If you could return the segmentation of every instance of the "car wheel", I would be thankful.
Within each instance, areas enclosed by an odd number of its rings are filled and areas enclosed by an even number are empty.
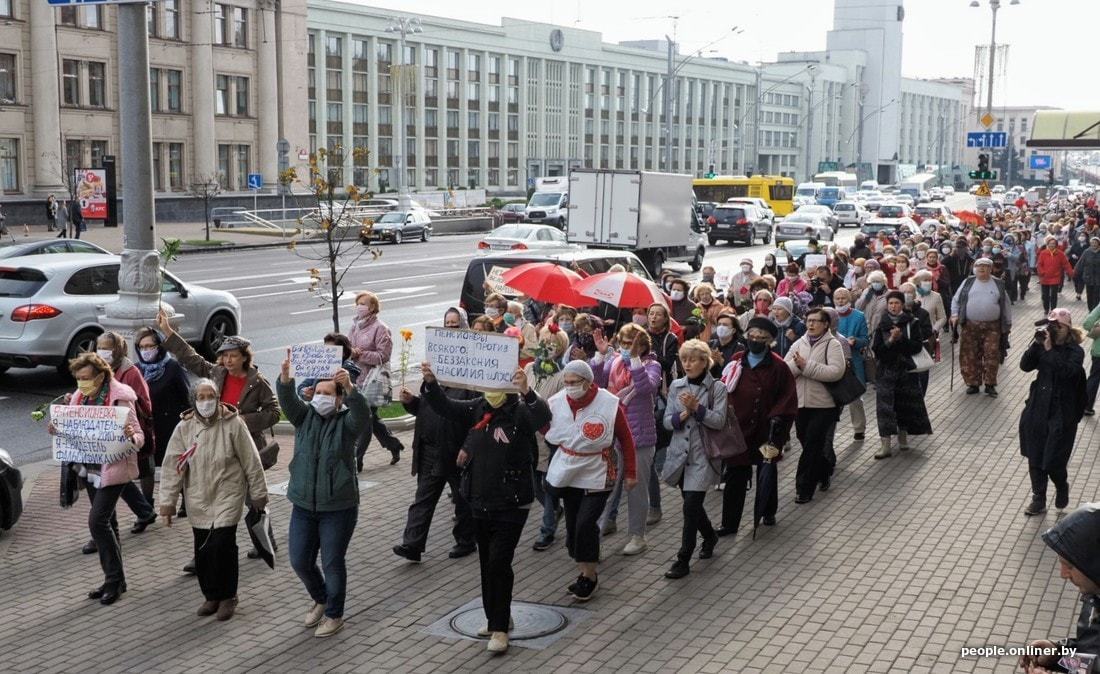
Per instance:
[[[424,227],[422,231],[421,238],[421,242],[428,242],[431,236],[430,228]]]
[[[216,350],[225,338],[236,334],[237,327],[235,321],[230,315],[223,313],[218,313],[211,318],[203,332],[201,347],[207,356],[212,360],[216,359]]]
[[[718,239],[714,237],[708,237],[708,242],[710,246],[716,246],[719,240],[720,239]]]
[[[773,228],[769,228],[769,230],[766,234],[764,241],[765,244],[771,244],[773,238],[772,229]]]
[[[665,253],[661,250],[655,250],[651,257],[652,262],[650,271],[652,276],[655,278],[659,276],[664,269],[665,259]]]
[[[755,246],[756,243],[755,238],[755,227],[751,227],[749,231],[748,238],[746,245],[750,247]]]
[[[70,376],[68,363],[82,353],[89,352],[95,353],[96,347],[96,342],[100,332],[96,330],[88,329],[77,334],[70,343],[66,351],[65,357],[65,361],[57,366],[58,372],[64,376]]]
[[[703,259],[705,254],[705,250],[701,245],[697,250],[695,255],[689,264],[690,267],[693,272],[697,272],[703,267]]]
[[[401,230],[397,230],[394,235],[393,244],[400,245],[403,241],[403,235]]]

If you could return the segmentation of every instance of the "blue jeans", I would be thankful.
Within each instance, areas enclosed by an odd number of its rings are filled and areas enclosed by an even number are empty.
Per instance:
[[[338,618],[343,616],[347,577],[345,559],[346,552],[357,521],[358,507],[328,512],[308,510],[295,505],[291,515],[288,546],[291,565],[315,603],[325,604],[325,617]],[[317,566],[318,552],[321,556],[323,573]]]

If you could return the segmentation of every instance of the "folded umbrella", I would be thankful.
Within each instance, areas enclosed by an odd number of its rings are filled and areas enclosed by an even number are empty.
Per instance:
[[[753,539],[755,539],[757,529],[769,502],[777,498],[778,486],[778,475],[776,462],[781,454],[780,443],[775,440],[776,433],[779,423],[779,419],[772,419],[769,434],[769,440],[759,450],[763,457],[763,461],[757,469],[757,479],[753,519]]]
[[[537,301],[554,304],[564,304],[575,308],[596,306],[594,301],[577,293],[573,287],[583,278],[575,272],[560,265],[549,262],[535,262],[520,265],[504,272],[501,277],[502,281],[510,287]]]
[[[668,306],[667,298],[653,282],[629,272],[607,272],[590,276],[576,283],[573,288],[581,295],[602,301],[615,307],[629,309],[648,306],[657,303]]]

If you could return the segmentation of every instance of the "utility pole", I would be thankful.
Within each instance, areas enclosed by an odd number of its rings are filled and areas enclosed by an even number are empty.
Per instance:
[[[990,0],[990,5],[992,12],[992,27],[989,58],[989,67],[987,87],[987,113],[992,117],[993,105],[993,88],[995,68],[996,42],[996,30],[997,14],[1000,4],[999,0]]]
[[[866,96],[861,84],[858,94],[858,108],[859,120],[856,131],[858,136],[857,141],[857,163],[856,172],[861,181],[869,179],[868,176],[862,174],[863,166],[863,147],[864,125],[866,117],[864,113],[865,101]]]
[[[808,90],[807,107],[807,132],[805,140],[805,158],[806,182],[814,174],[814,170],[811,166],[812,153],[813,125],[814,115],[813,98],[816,80],[816,68],[810,68],[810,86]]]
[[[665,35],[667,43],[667,67],[666,78],[662,93],[663,97],[663,108],[664,124],[662,128],[665,151],[664,171],[671,172],[672,166],[672,90],[675,75],[674,66],[674,55],[675,43],[669,36]]]
[[[1011,188],[1013,178],[1013,168],[1015,151],[1013,144],[1013,139],[1015,131],[1015,127],[1014,120],[1010,120],[1009,132],[1007,140],[1006,155],[1006,173],[1007,177],[1004,183]]]
[[[408,34],[423,32],[419,18],[395,17],[391,26],[386,28],[387,32],[396,33],[398,36],[396,72],[392,74],[391,79],[397,104],[394,116],[397,124],[397,142],[393,157],[393,162],[397,170],[396,185],[399,209],[407,210],[411,204],[407,186],[406,155],[406,123],[404,118],[407,93],[415,86],[416,79],[413,75],[417,66],[404,64],[406,38]]]
[[[752,141],[753,153],[752,160],[750,165],[754,170],[758,168],[756,164],[759,160],[759,153],[760,121],[761,117],[760,113],[760,109],[762,102],[762,95],[761,91],[762,83],[762,69],[758,67],[755,74],[755,101],[753,115],[753,143]]]

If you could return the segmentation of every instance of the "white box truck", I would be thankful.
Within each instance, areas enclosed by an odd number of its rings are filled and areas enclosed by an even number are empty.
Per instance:
[[[590,169],[574,169],[569,176],[569,209],[567,238],[570,243],[585,245],[589,248],[623,249],[635,252],[656,278],[668,261],[687,261],[695,272],[702,267],[706,249],[706,226],[699,218],[695,210],[691,176],[687,175],[641,171]]]

